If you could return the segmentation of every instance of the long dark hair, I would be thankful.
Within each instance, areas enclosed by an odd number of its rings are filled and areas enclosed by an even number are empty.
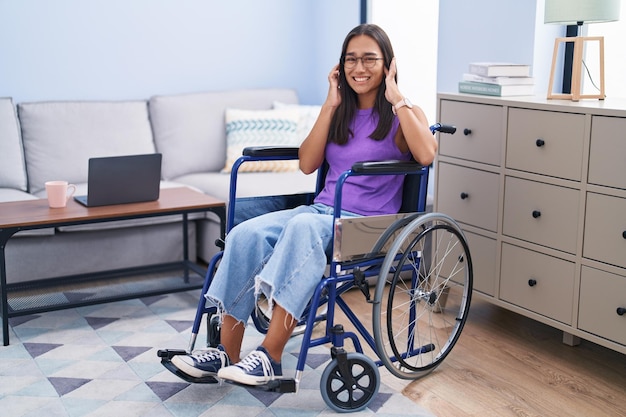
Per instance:
[[[348,85],[343,66],[348,45],[351,39],[356,36],[363,35],[369,36],[377,42],[383,54],[384,65],[388,70],[394,55],[392,45],[387,35],[382,28],[373,24],[361,24],[350,31],[343,43],[340,60],[339,83],[341,102],[334,114],[331,123],[328,137],[328,141],[342,145],[346,143],[353,134],[349,126],[356,113],[358,105],[357,93]],[[386,137],[392,127],[393,115],[390,105],[385,97],[386,86],[384,74],[383,79],[378,90],[373,110],[379,115],[379,121],[377,126],[370,136],[373,140],[381,140]]]

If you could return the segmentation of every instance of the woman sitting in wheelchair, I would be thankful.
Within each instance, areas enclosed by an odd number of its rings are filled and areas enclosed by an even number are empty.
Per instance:
[[[182,371],[194,377],[216,376],[225,380],[247,385],[261,385],[282,377],[281,358],[285,346],[324,272],[333,233],[333,208],[336,182],[340,175],[358,161],[408,160],[412,157],[422,165],[428,165],[434,160],[437,144],[422,110],[403,96],[397,86],[396,63],[390,40],[384,31],[376,25],[362,24],[353,29],[344,40],[340,61],[330,72],[328,94],[314,127],[299,149],[299,167],[306,174],[314,173],[325,160],[329,166],[324,187],[312,204],[255,217],[234,227],[227,237],[223,257],[205,297],[208,304],[216,306],[221,322],[221,343],[218,347],[191,354],[174,356],[171,362]],[[341,217],[398,213],[400,208],[403,176],[355,176],[344,185]],[[245,326],[256,305],[256,299],[261,293],[266,297],[272,310],[272,317],[267,334],[259,347],[241,359],[240,354]]]

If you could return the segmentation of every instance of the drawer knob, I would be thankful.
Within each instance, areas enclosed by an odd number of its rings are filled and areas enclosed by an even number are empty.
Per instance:
[[[528,281],[528,285],[531,287],[533,287],[537,285],[537,281],[534,279],[529,279]]]
[[[466,136],[471,135],[472,131],[471,129],[467,128],[466,127],[463,131],[464,135]]]
[[[622,232],[622,236],[625,240],[626,239],[626,230]]]
[[[536,146],[539,147],[543,147],[545,145],[545,141],[542,139],[540,138],[536,140]]]
[[[618,307],[616,311],[619,316],[624,316],[622,315],[626,314],[626,308],[622,307]]]
[[[463,192],[460,194],[460,198],[463,200],[467,199],[468,197],[469,199],[469,194],[465,192]]]
[[[532,215],[533,219],[534,217],[535,219],[540,217],[541,216],[541,212],[538,210],[533,210]]]

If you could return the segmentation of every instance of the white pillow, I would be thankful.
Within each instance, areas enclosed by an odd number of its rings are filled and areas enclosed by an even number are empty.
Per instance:
[[[291,104],[275,101],[273,103],[274,109],[296,109],[299,113],[298,126],[296,132],[297,137],[300,138],[300,144],[306,138],[312,129],[320,113],[321,109],[321,105],[305,105]]]
[[[242,154],[243,149],[247,147],[260,146],[300,147],[302,140],[295,135],[300,115],[297,109],[265,110],[252,110],[226,109],[226,139],[227,151],[225,167],[221,172],[230,172],[234,163]],[[280,160],[278,161],[263,161],[247,162],[240,167],[239,172],[250,172],[273,171],[277,172],[294,171],[298,170],[298,160]]]

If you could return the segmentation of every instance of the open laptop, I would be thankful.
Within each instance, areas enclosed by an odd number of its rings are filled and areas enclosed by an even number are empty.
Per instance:
[[[90,207],[140,202],[159,200],[162,155],[158,153],[150,154],[107,157],[90,158],[88,170],[88,191],[86,196],[74,196],[75,200],[84,205]]]

